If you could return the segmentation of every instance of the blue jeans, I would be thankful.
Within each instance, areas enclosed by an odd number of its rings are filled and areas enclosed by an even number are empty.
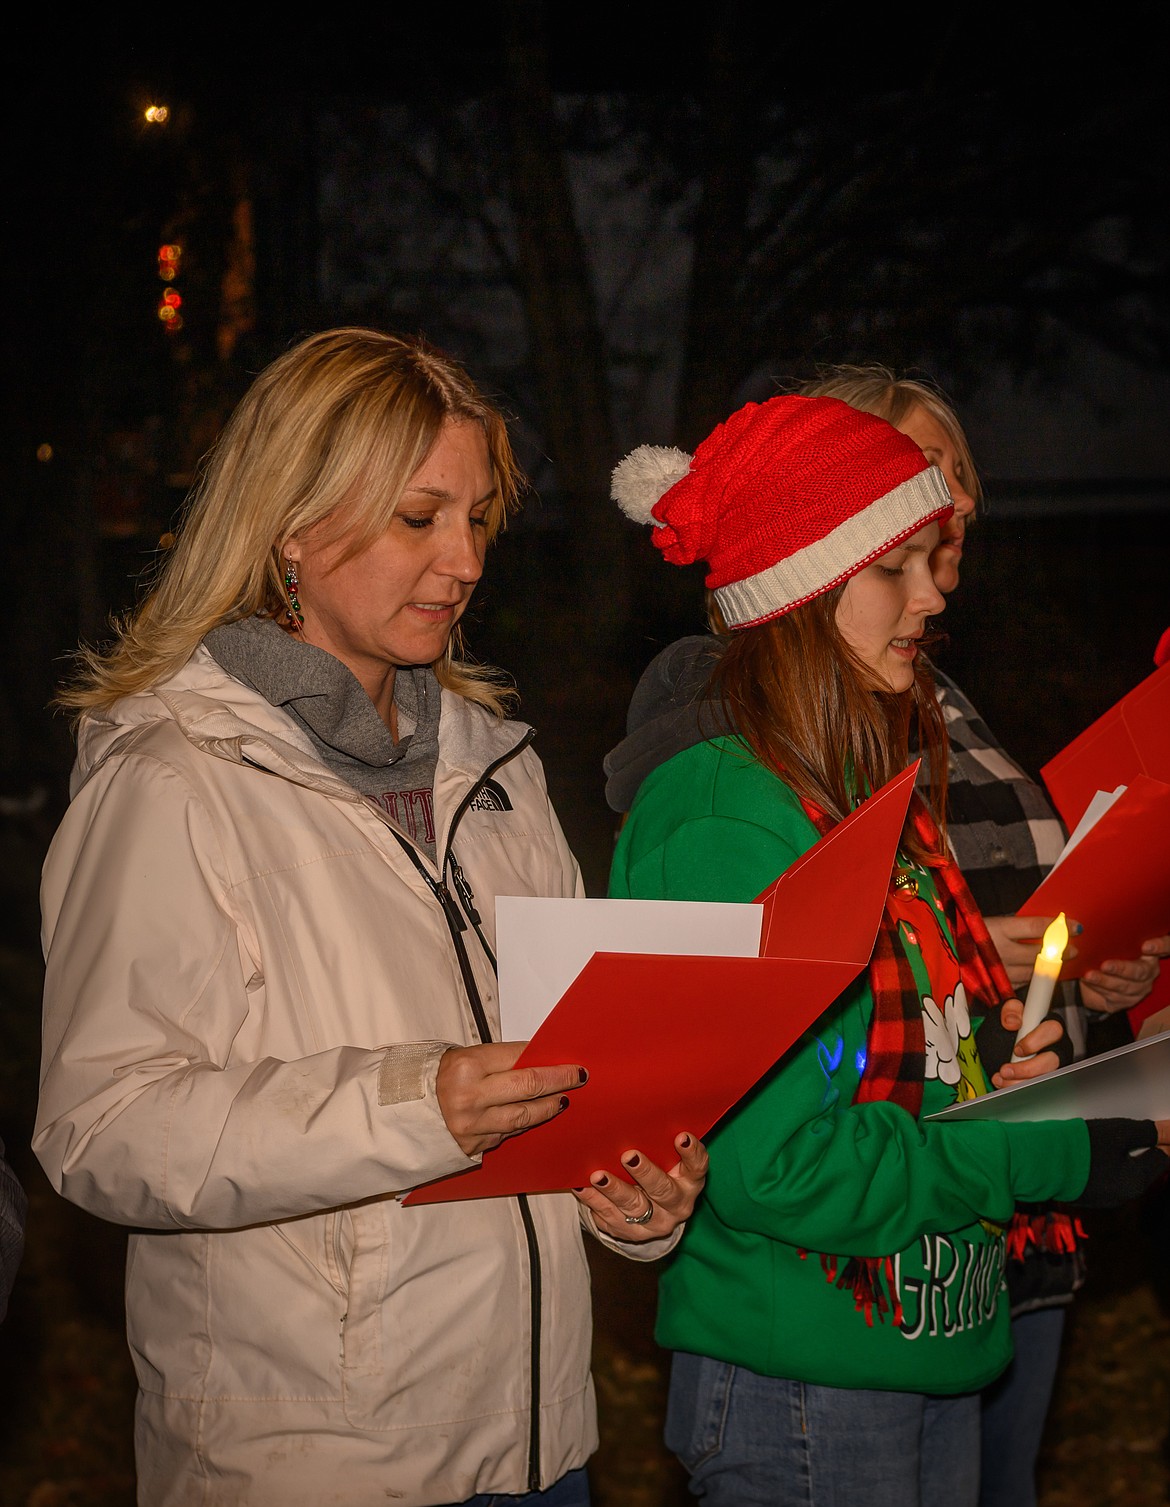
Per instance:
[[[479,1494],[459,1504],[451,1504],[451,1507],[590,1507],[590,1497],[586,1470],[582,1468],[570,1472],[548,1489],[519,1495],[511,1494]]]
[[[673,1358],[665,1440],[691,1474],[690,1491],[711,1507],[945,1507],[978,1507],[979,1394],[951,1397],[822,1386],[766,1377],[727,1363],[677,1352]]]
[[[1012,1320],[1015,1356],[1005,1373],[982,1393],[982,1462],[979,1507],[1036,1507],[1035,1471],[1060,1353],[1067,1308],[1055,1307],[1029,1312]]]

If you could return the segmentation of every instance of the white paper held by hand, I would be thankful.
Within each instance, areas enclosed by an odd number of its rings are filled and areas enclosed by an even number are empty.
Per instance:
[[[762,905],[707,902],[554,899],[530,897],[496,897],[496,919],[502,1040],[529,1040],[595,952],[752,957],[759,955],[763,910]]]

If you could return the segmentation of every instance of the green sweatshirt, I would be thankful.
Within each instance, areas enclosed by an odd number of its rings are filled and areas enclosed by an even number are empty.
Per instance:
[[[862,1069],[873,999],[864,973],[708,1136],[711,1162],[706,1192],[661,1277],[657,1339],[665,1346],[740,1364],[759,1373],[829,1385],[951,1394],[977,1389],[999,1374],[1011,1357],[1009,1313],[1003,1294],[1003,1226],[1017,1202],[1076,1198],[1089,1176],[1088,1136],[1083,1121],[1011,1125],[919,1121],[891,1103],[853,1104]],[[794,793],[728,736],[692,746],[658,767],[642,784],[616,848],[609,891],[614,897],[750,901],[819,838]],[[922,995],[928,1046],[923,1116],[954,1100],[960,1077],[979,1092],[981,1073],[962,996],[936,1004],[922,957],[908,948]],[[839,1273],[850,1256],[886,1258],[892,1308],[881,1322],[856,1308],[852,1289],[829,1281],[822,1257],[836,1257]]]

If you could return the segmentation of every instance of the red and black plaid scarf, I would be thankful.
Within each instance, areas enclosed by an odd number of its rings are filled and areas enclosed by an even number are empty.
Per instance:
[[[898,923],[894,878],[868,969],[873,1009],[867,1036],[865,1068],[853,1102],[894,1102],[916,1118],[921,1110],[925,1077],[926,1046],[921,999]],[[942,837],[920,796],[912,796],[909,819],[921,848],[935,856],[929,866],[955,942],[960,973],[971,1008],[986,1013],[1015,995],[980,912],[956,864],[943,850]],[[892,1258],[820,1256],[827,1280],[854,1293],[855,1304],[871,1326],[875,1312],[880,1322],[891,1308]],[[823,837],[837,824],[825,812],[808,801],[801,801],[807,816]],[[894,1295],[893,1322],[900,1323],[902,1313]]]
[[[874,1003],[867,1039],[865,1070],[853,1102],[895,1102],[916,1118],[921,1109],[925,1071],[925,1038],[920,997],[892,904],[887,902],[869,966],[869,981]],[[911,801],[909,820],[922,848],[937,855],[930,868],[956,945],[960,975],[971,1007],[986,1013],[1015,994],[989,935],[986,925],[954,860],[942,852],[942,838],[921,797],[915,794]],[[822,837],[837,824],[811,802],[802,802],[806,813]]]

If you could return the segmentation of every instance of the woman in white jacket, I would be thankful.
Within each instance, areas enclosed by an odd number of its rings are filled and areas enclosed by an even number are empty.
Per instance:
[[[518,479],[503,420],[455,363],[427,346],[368,331],[343,329],[311,337],[263,372],[229,422],[157,584],[106,654],[84,653],[81,677],[61,698],[81,715],[72,802],[46,860],[42,897],[47,965],[42,1092],[34,1147],[56,1188],[97,1215],[132,1226],[127,1273],[127,1328],[140,1386],[136,1422],[140,1502],[154,1506],[488,1503],[498,1496],[568,1507],[588,1501],[584,1462],[596,1443],[583,1223],[616,1248],[647,1259],[667,1250],[703,1184],[705,1149],[685,1135],[670,1174],[629,1152],[626,1179],[602,1171],[578,1194],[402,1207],[403,1191],[475,1164],[486,1149],[563,1111],[584,1074],[573,1064],[514,1072],[519,1044],[500,1042],[494,971],[494,898],[498,893],[572,896],[583,892],[524,726],[504,720],[499,685],[458,658],[458,622],[482,570],[485,548],[515,500]]]

